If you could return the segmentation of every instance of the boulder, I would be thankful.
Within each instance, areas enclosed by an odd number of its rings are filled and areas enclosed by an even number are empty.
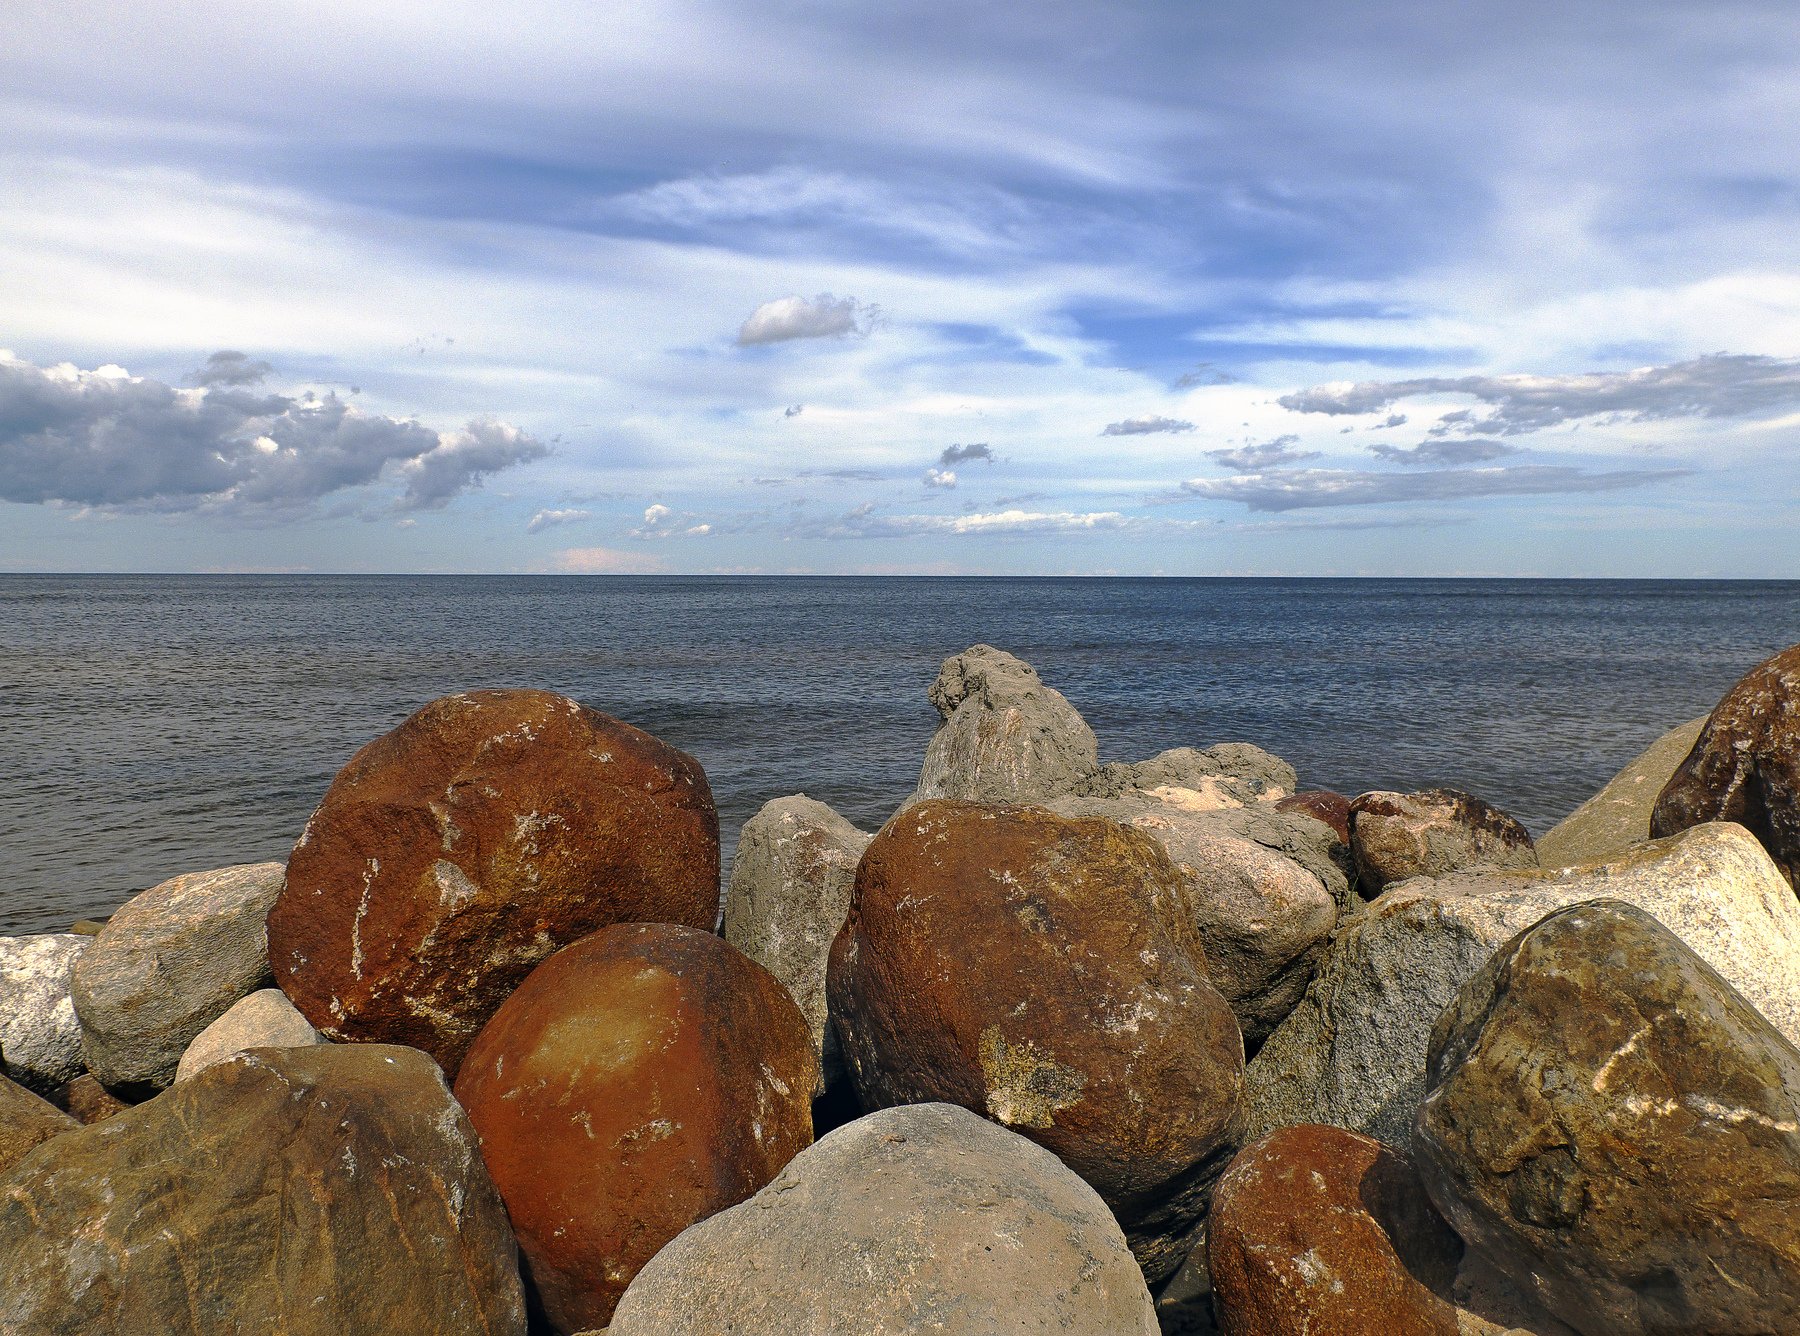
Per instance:
[[[1791,886],[1800,889],[1800,644],[1764,661],[1731,688],[1709,716],[1696,743],[1656,799],[1651,818],[1651,834],[1662,837],[1704,822],[1731,821],[1745,826],[1762,842]]]
[[[317,1032],[278,989],[262,989],[238,1001],[194,1039],[182,1056],[174,1079],[187,1080],[203,1069],[248,1049],[300,1047],[320,1042]]]
[[[1160,1281],[1179,1266],[1204,1212],[1210,1186],[1235,1144],[1242,1071],[1243,1040],[1229,1007],[1209,980],[1185,880],[1153,837],[1111,820],[1063,817],[1043,808],[939,800],[920,804],[889,820],[860,860],[851,914],[832,949],[827,990],[848,1065],[864,1108],[943,1100],[979,1112],[1049,1148],[1096,1189],[1118,1216],[1147,1276]]]
[[[617,925],[566,948],[541,964],[501,1006],[471,1047],[455,1084],[518,1236],[537,1303],[558,1333],[605,1325],[626,1285],[656,1251],[690,1225],[753,1194],[811,1141],[810,1103],[817,1060],[800,1010],[776,978],[711,933],[665,924]]]
[[[945,660],[927,695],[943,720],[928,744],[915,801],[946,797],[998,802],[1031,802],[1067,793],[1097,765],[1097,742],[1091,729],[1061,694],[1043,684],[1033,668],[1010,654],[980,643]]]
[[[0,1188],[0,1256],[7,1258],[7,1283],[0,1287],[0,1328],[13,1336],[168,1336],[279,1332],[286,1336],[339,1336],[346,1332],[382,1332],[386,1336],[524,1336],[525,1316],[512,1239],[502,1205],[475,1151],[472,1132],[430,1059],[399,1046],[360,1045],[252,1051],[102,1122],[65,1131],[29,1153]]]
[[[88,1068],[104,1085],[144,1093],[170,1085],[183,1052],[195,1037],[236,1002],[266,981],[269,973],[265,919],[282,886],[283,865],[270,861],[180,875],[138,895],[114,913],[74,966],[72,993]]]
[[[796,999],[821,1058],[817,1092],[844,1074],[836,1034],[829,1022],[824,978],[831,944],[848,914],[857,862],[872,836],[861,831],[824,804],[800,795],[769,801],[744,825],[733,859],[722,930],[727,941],[775,975]]]
[[[37,1093],[46,1094],[85,1070],[80,1030],[71,995],[74,962],[91,943],[86,936],[59,933],[0,937],[0,1067],[6,1077]]]
[[[1540,863],[1546,867],[1575,865],[1614,856],[1650,838],[1651,813],[1657,797],[1696,742],[1707,719],[1703,716],[1669,731],[1631,761],[1598,792],[1535,843]]]
[[[83,1073],[57,1091],[53,1102],[83,1125],[98,1122],[130,1107],[129,1103],[118,1098],[89,1073]]]
[[[1713,824],[1641,846],[1618,860],[1569,869],[1524,871],[1487,870],[1413,881],[1391,889],[1341,925],[1306,996],[1259,1051],[1246,1072],[1247,1135],[1257,1136],[1287,1124],[1321,1122],[1352,1128],[1403,1151],[1409,1144],[1411,1120],[1423,1096],[1424,1055],[1432,1026],[1463,984],[1512,936],[1558,908],[1607,895],[1636,904],[1658,918],[1730,979],[1790,1038],[1800,1034],[1800,906],[1756,840],[1734,824]]]
[[[428,1052],[453,1074],[474,1034],[536,964],[567,943],[618,922],[673,922],[711,930],[717,917],[719,873],[718,817],[699,763],[648,734],[550,691],[475,691],[434,701],[358,752],[337,776],[293,849],[286,888],[269,914],[270,953],[277,983],[312,1024],[331,1039],[408,1043]]]
[[[1216,1186],[1207,1230],[1207,1258],[1221,1330],[1227,1336],[1457,1336],[1458,1316],[1450,1295],[1464,1246],[1435,1211],[1411,1166],[1377,1141],[1336,1127],[1309,1125],[1279,1129],[1240,1152]]]
[[[1587,1336],[1650,1336],[1651,1332],[1768,1333],[1800,1328],[1800,1052],[1693,950],[1647,912],[1620,901],[1599,900],[1560,909],[1518,936],[1460,991],[1432,1033],[1426,1099],[1417,1116],[1413,1151],[1433,1200],[1465,1240]]]
[[[1241,825],[1218,810],[1199,812],[1170,803],[1070,798],[1046,805],[1063,815],[1106,816],[1152,835],[1163,847],[1187,883],[1190,904],[1205,952],[1207,976],[1232,1008],[1248,1048],[1254,1049],[1295,1006],[1311,979],[1336,921],[1346,882],[1336,875],[1337,897],[1317,876],[1283,850],[1240,833]],[[1303,816],[1266,821],[1269,825],[1318,829],[1312,848],[1324,849],[1328,836],[1315,820]],[[1337,870],[1322,855],[1313,865]]]
[[[642,1270],[621,1299],[608,1336],[788,1336],[792,1333],[881,1333],[887,1336],[952,1332],[959,1336],[1054,1332],[1155,1336],[1157,1326],[1144,1280],[1104,1203],[1056,1158],[1028,1141],[951,1105],[929,1103],[882,1110],[838,1129],[798,1156],[758,1195],[682,1233]]]
[[[1350,846],[1362,895],[1371,898],[1389,885],[1420,876],[1436,876],[1478,866],[1526,868],[1539,866],[1530,835],[1523,825],[1479,798],[1457,790],[1440,788],[1407,794],[1380,791],[1364,793],[1350,803]]]
[[[60,1133],[81,1126],[78,1121],[17,1083],[0,1075],[0,1178],[4,1177],[34,1147]]]
[[[1294,793],[1298,779],[1292,765],[1249,743],[1222,743],[1203,749],[1185,747],[1167,750],[1148,760],[1135,763],[1109,763],[1079,780],[1071,791],[1077,797],[1112,798],[1138,794],[1197,813],[1279,801]]]
[[[1543,1309],[1541,1305],[1477,1251],[1465,1248],[1451,1292],[1458,1311],[1458,1336],[1577,1336],[1570,1327]]]
[[[1341,794],[1327,790],[1307,790],[1279,800],[1275,804],[1276,810],[1283,812],[1298,812],[1308,815],[1330,827],[1341,844],[1347,848],[1350,840],[1350,800]]]

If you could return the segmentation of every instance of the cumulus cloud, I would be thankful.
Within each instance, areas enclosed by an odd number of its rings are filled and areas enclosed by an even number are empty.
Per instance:
[[[578,522],[591,518],[591,512],[584,509],[569,508],[565,509],[541,509],[534,513],[526,524],[527,533],[536,533],[552,527]]]
[[[403,481],[400,509],[437,509],[487,475],[549,453],[543,445],[505,423],[484,419],[444,434],[413,421],[364,412],[331,394],[291,396],[226,383],[184,390],[107,365],[88,372],[67,364],[41,368],[0,350],[0,500],[167,511],[295,509],[335,493],[383,481]]]
[[[1321,507],[1383,504],[1397,502],[1459,500],[1493,496],[1592,493],[1641,486],[1686,476],[1691,469],[1630,470],[1594,473],[1567,466],[1522,466],[1510,468],[1438,470],[1414,473],[1387,473],[1332,470],[1304,470],[1288,473],[1251,475],[1224,479],[1193,479],[1180,484],[1184,492],[1196,497],[1240,502],[1255,511],[1281,511]]]
[[[705,536],[714,532],[711,524],[698,522],[697,517],[689,513],[679,513],[658,502],[646,508],[640,525],[628,531],[628,536],[637,539],[664,539],[678,536]]]
[[[189,382],[203,387],[252,385],[259,383],[273,373],[274,367],[267,361],[250,359],[243,351],[221,350],[210,355],[202,367],[189,374]]]
[[[741,326],[736,339],[737,345],[748,346],[793,340],[831,337],[866,336],[872,329],[879,316],[879,308],[850,297],[838,298],[828,293],[811,298],[792,296],[769,301],[758,307]]]
[[[1253,472],[1284,467],[1290,464],[1320,457],[1320,452],[1297,449],[1298,436],[1289,434],[1271,441],[1233,449],[1221,449],[1204,452],[1209,457],[1236,472]]]
[[[1519,448],[1499,441],[1477,438],[1444,439],[1432,438],[1410,449],[1386,444],[1376,444],[1368,447],[1370,452],[1389,461],[1409,466],[1433,465],[1437,466],[1477,464],[1519,453]]]
[[[1154,415],[1143,415],[1108,424],[1102,431],[1102,436],[1122,436],[1146,434],[1187,432],[1195,429],[1192,422]]]
[[[978,460],[993,463],[994,457],[991,447],[983,442],[970,444],[953,444],[941,452],[938,461],[939,466],[948,468],[960,463]]]
[[[1283,396],[1276,402],[1293,411],[1337,415],[1374,413],[1410,397],[1434,394],[1469,395],[1488,407],[1484,415],[1463,409],[1439,421],[1500,436],[1535,432],[1594,416],[1629,423],[1684,418],[1745,417],[1781,413],[1800,405],[1800,361],[1758,355],[1722,353],[1625,372],[1543,376],[1530,375],[1433,377],[1396,381],[1334,382]]]
[[[957,484],[957,476],[955,472],[936,468],[928,468],[923,476],[922,480],[925,486],[932,488],[953,489]]]

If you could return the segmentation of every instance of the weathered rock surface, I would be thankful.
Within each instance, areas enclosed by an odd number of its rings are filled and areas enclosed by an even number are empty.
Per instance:
[[[851,915],[833,947],[827,986],[846,1060],[865,1108],[944,1100],[986,1115],[1048,1147],[1098,1191],[1118,1216],[1147,1275],[1160,1280],[1179,1266],[1214,1179],[1234,1147],[1244,1050],[1236,1019],[1209,979],[1185,879],[1150,835],[1106,819],[1061,817],[1044,808],[937,801],[914,806],[889,821],[862,856]]]
[[[427,1050],[452,1074],[477,1030],[533,967],[561,946],[617,922],[673,922],[710,930],[716,921],[719,874],[717,815],[705,776],[693,758],[628,725],[548,691],[475,691],[434,701],[358,752],[337,776],[293,850],[285,890],[269,914],[270,954],[277,982],[308,1020],[331,1039],[400,1042]]]
[[[1550,1314],[1480,1253],[1466,1248],[1451,1291],[1458,1313],[1458,1336],[1575,1336],[1571,1328]]]
[[[1097,742],[1091,729],[1062,694],[1043,684],[1034,669],[1012,655],[983,643],[945,659],[928,695],[943,720],[928,745],[915,801],[946,797],[995,802],[1031,802],[1067,793],[1097,765]]]
[[[1704,715],[1669,731],[1631,761],[1598,792],[1535,843],[1540,863],[1545,867],[1569,866],[1613,857],[1650,838],[1651,813],[1657,797],[1692,748],[1706,722]]]
[[[1329,826],[1343,845],[1348,847],[1350,839],[1350,800],[1343,795],[1327,790],[1307,790],[1279,800],[1275,804],[1277,810],[1283,812],[1300,812],[1311,816]]]
[[[1350,846],[1362,895],[1371,898],[1388,885],[1421,876],[1436,876],[1478,866],[1529,868],[1539,864],[1529,832],[1519,822],[1477,797],[1457,790],[1440,788],[1407,794],[1379,791],[1362,794],[1351,802]]]
[[[1723,823],[1698,827],[1602,864],[1551,871],[1480,871],[1402,883],[1341,924],[1306,996],[1257,1053],[1246,1072],[1247,1136],[1258,1136],[1286,1124],[1321,1122],[1352,1128],[1404,1151],[1409,1143],[1411,1120],[1423,1095],[1424,1058],[1431,1027],[1462,985],[1512,936],[1560,907],[1601,897],[1619,898],[1649,911],[1714,965],[1791,1038],[1800,1036],[1800,906],[1759,844],[1740,827]]]
[[[0,1177],[4,1177],[32,1148],[58,1134],[79,1126],[79,1122],[24,1087],[0,1075]]]
[[[805,1332],[907,1336],[949,1332],[962,1336],[1063,1332],[1110,1336],[1154,1336],[1158,1329],[1143,1278],[1104,1203],[1056,1158],[1023,1138],[946,1104],[928,1103],[885,1110],[846,1125],[799,1155],[757,1196],[684,1232],[640,1273],[619,1304],[609,1336],[784,1336]]]
[[[1457,1336],[1458,1320],[1450,1295],[1464,1246],[1434,1210],[1411,1166],[1377,1141],[1336,1127],[1310,1125],[1282,1128],[1241,1151],[1216,1187],[1207,1232],[1207,1258],[1222,1332],[1234,1336]]]
[[[658,1250],[688,1226],[753,1194],[811,1141],[810,1101],[817,1061],[799,1008],[775,977],[711,933],[665,924],[617,925],[572,945],[541,964],[495,1014],[471,1048],[455,1085],[520,1240],[536,1300],[559,1333],[605,1324],[627,1283]]]
[[[146,1092],[170,1085],[183,1052],[200,1031],[269,978],[265,919],[282,886],[283,864],[271,861],[180,875],[137,895],[117,911],[74,964],[71,993],[81,1028],[87,1067],[103,1084]]]
[[[177,1081],[189,1079],[205,1068],[248,1049],[301,1047],[319,1042],[319,1034],[278,989],[261,989],[238,1001],[197,1036],[182,1055],[175,1077]]]
[[[1619,901],[1601,900],[1560,909],[1515,939],[1461,990],[1431,1036],[1428,1096],[1418,1115],[1413,1151],[1434,1201],[1467,1241],[1584,1333],[1609,1336],[1686,1332],[1773,1333],[1800,1327],[1800,1052],[1703,960],[1649,913]]]
[[[90,938],[73,934],[39,934],[0,938],[0,1064],[6,1077],[37,1093],[47,1093],[84,1071],[80,1026],[71,998],[73,963],[90,944]]]
[[[1791,886],[1800,889],[1800,644],[1763,662],[1732,687],[1709,716],[1695,745],[1655,800],[1650,833],[1661,837],[1703,822],[1731,821],[1745,826],[1763,843]]]
[[[1110,763],[1083,777],[1071,790],[1074,796],[1113,799],[1139,793],[1171,806],[1199,812],[1238,808],[1260,803],[1274,803],[1294,793],[1298,778],[1291,764],[1249,743],[1220,743],[1204,749],[1185,747],[1167,750],[1146,761],[1134,763]]]
[[[249,1332],[304,1336],[380,1331],[388,1336],[523,1336],[525,1321],[514,1247],[503,1208],[474,1148],[473,1134],[435,1067],[424,1054],[393,1046],[357,1045],[257,1051],[216,1066],[156,1098],[95,1125],[66,1131],[32,1151],[0,1185],[0,1257],[6,1258],[6,1285],[0,1285],[0,1328],[13,1336],[233,1336]]]
[[[83,1125],[100,1121],[132,1106],[117,1097],[89,1073],[83,1073],[59,1089],[52,1101]]]
[[[1155,837],[1188,884],[1190,907],[1203,944],[1207,976],[1232,1008],[1248,1047],[1260,1043],[1298,1002],[1314,973],[1339,912],[1338,900],[1318,877],[1286,853],[1238,832],[1237,823],[1219,819],[1221,812],[1199,812],[1169,804],[1074,798],[1047,805],[1059,814],[1108,817]],[[1295,825],[1293,819],[1265,824]]]
[[[824,977],[831,944],[848,914],[857,862],[873,835],[860,831],[825,804],[798,794],[769,801],[744,825],[733,860],[723,919],[724,938],[777,977],[798,1003],[821,1059],[817,1091],[844,1074],[835,1030],[829,1023]]]

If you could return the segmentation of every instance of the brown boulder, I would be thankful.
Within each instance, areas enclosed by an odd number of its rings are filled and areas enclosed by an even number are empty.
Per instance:
[[[1307,790],[1279,800],[1274,804],[1277,811],[1302,813],[1313,817],[1331,828],[1336,835],[1339,842],[1347,846],[1350,839],[1350,800],[1341,794],[1326,790]]]
[[[1560,1317],[1589,1336],[1666,1336],[1689,1332],[1738,1336],[1800,1329],[1800,1052],[1691,949],[1648,913],[1620,901],[1601,899],[1561,908],[1520,934],[1464,985],[1433,1030],[1428,1061],[1429,1093],[1416,1118],[1412,1151],[1434,1202],[1463,1238]]]
[[[866,1108],[943,1100],[983,1114],[1051,1150],[1100,1193],[1118,1217],[1148,1277],[1158,1281],[1180,1265],[1214,1179],[1232,1150],[1242,1089],[1243,1045],[1232,1011],[1210,981],[1184,878],[1152,836],[1102,818],[1064,818],[1044,808],[948,801],[924,802],[897,815],[871,843],[859,866],[851,914],[832,949],[827,990],[853,1080]]]
[[[804,1017],[777,978],[713,934],[666,924],[617,925],[566,948],[541,964],[495,1014],[471,1047],[455,1084],[517,1232],[537,1300],[557,1332],[603,1326],[637,1270],[683,1229],[755,1193],[812,1139],[810,1105],[817,1062]]]
[[[81,1126],[76,1120],[19,1084],[0,1075],[0,1177],[4,1175],[34,1147],[60,1133]]]
[[[11,1336],[236,1336],[240,1333],[322,1336],[374,1331],[386,1336],[525,1336],[525,1314],[514,1245],[501,1202],[477,1154],[472,1131],[435,1065],[422,1053],[394,1046],[359,1045],[254,1051],[217,1065],[147,1102],[97,1124],[66,1131],[32,1150],[0,1187],[0,1330]]]
[[[403,1043],[424,1049],[453,1074],[475,1032],[534,966],[561,946],[617,922],[664,921],[710,929],[716,920],[719,876],[718,816],[699,763],[648,734],[551,692],[507,690],[474,692],[438,699],[359,751],[338,775],[292,851],[285,888],[268,916],[270,963],[278,984],[310,1022],[329,1038]]]
[[[1375,1140],[1334,1126],[1302,1125],[1280,1129],[1241,1151],[1216,1186],[1207,1232],[1207,1256],[1221,1331],[1231,1336],[1456,1336],[1459,1316],[1449,1299],[1463,1247],[1432,1207],[1414,1170],[1399,1156]]]
[[[1455,789],[1439,788],[1408,794],[1379,791],[1364,793],[1350,803],[1350,842],[1361,894],[1371,899],[1387,886],[1418,876],[1436,876],[1471,867],[1535,868],[1539,864],[1529,831],[1513,818],[1479,798]]]
[[[1661,837],[1708,821],[1731,821],[1747,827],[1766,848],[1790,884],[1800,890],[1800,645],[1795,645],[1759,665],[1736,684],[1715,707],[1693,747],[1659,794],[1651,814],[1650,834]]]
[[[101,1121],[133,1106],[109,1091],[92,1074],[84,1073],[59,1089],[56,1098],[60,1107],[83,1125]]]

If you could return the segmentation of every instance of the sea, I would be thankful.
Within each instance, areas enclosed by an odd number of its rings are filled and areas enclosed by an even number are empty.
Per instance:
[[[805,792],[874,830],[912,789],[937,717],[925,693],[943,657],[983,641],[1020,655],[1080,710],[1099,736],[1102,760],[1138,760],[1169,747],[1249,740],[1289,760],[1306,786],[1356,792],[1449,785],[1482,795],[1542,835],[1666,729],[1706,711],[1754,664],[1800,639],[1800,582],[1292,579],[0,575],[0,934],[61,930],[179,872],[284,857],[334,775],[355,750],[437,696],[485,686],[551,688],[653,733],[701,760],[719,807],[727,864],[741,824],[770,798]]]

